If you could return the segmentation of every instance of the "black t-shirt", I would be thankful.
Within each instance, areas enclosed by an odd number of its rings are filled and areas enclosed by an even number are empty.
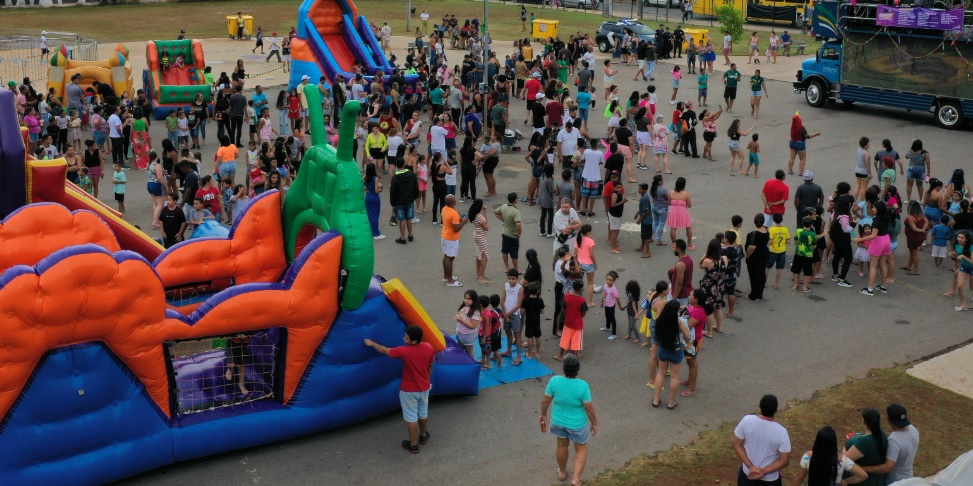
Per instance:
[[[476,149],[472,147],[468,147],[464,146],[464,147],[460,149],[461,163],[464,165],[468,165],[472,166],[474,162],[476,153]]]
[[[626,126],[621,126],[623,127],[618,127],[615,131],[616,140],[619,145],[631,146],[631,141],[632,133],[630,129]]]
[[[539,284],[542,280],[542,271],[540,267],[532,265],[528,265],[523,278],[529,283],[538,282]]]
[[[681,119],[687,122],[690,133],[693,131],[696,124],[697,114],[693,110],[689,109],[682,114]]]
[[[636,119],[636,130],[640,132],[649,132],[650,121],[648,118],[644,117]]]
[[[637,47],[636,51],[637,59],[640,60],[645,60],[647,55],[648,45],[646,41],[640,41]]]
[[[539,326],[540,322],[540,313],[545,307],[543,300],[539,296],[535,297],[525,296],[521,306],[525,313],[525,325],[530,326]]]
[[[622,218],[624,207],[624,203],[619,205],[610,207],[608,211],[611,216],[618,218]],[[612,192],[610,201],[613,205],[619,201],[625,196],[618,192]]]
[[[546,157],[542,157],[541,155],[543,152],[543,148],[539,147],[533,150],[530,154],[530,159],[533,161],[532,166],[536,168],[537,167],[543,168],[543,167],[546,162]]]
[[[546,125],[545,119],[546,113],[546,108],[544,104],[540,103],[534,103],[531,109],[532,117],[532,124],[533,128],[544,128]]]
[[[185,203],[192,204],[194,198],[196,193],[199,188],[199,174],[194,170],[187,174],[182,182],[183,194],[184,192],[183,201]]]
[[[953,216],[954,221],[953,228],[954,231],[965,230],[973,230],[973,212],[960,212]]]
[[[182,225],[187,222],[184,211],[178,206],[172,209],[171,210],[166,204],[162,209],[159,217],[165,234],[171,238],[177,236]]]
[[[604,166],[605,170],[605,176],[603,180],[607,181],[610,180],[610,176],[613,171],[619,171],[621,174],[621,171],[624,166],[624,156],[619,153],[614,153],[606,159]]]

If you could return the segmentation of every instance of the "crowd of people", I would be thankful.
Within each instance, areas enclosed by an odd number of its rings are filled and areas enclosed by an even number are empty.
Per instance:
[[[904,231],[909,252],[906,274],[919,274],[921,247],[930,246],[937,268],[948,255],[955,263],[951,295],[958,295],[957,311],[966,310],[965,281],[973,288],[973,215],[962,169],[954,171],[946,183],[931,177],[931,156],[916,139],[902,158],[887,139],[873,157],[867,137],[860,140],[852,184],[843,181],[827,196],[806,167],[807,140],[816,137],[795,113],[790,128],[788,173],[779,169],[760,191],[763,211],[753,216],[753,230],[745,233],[743,216],[733,216],[726,228],[696,248],[689,179],[670,176],[680,167],[672,155],[716,160],[712,144],[724,132],[729,140],[729,175],[759,175],[759,135],[736,118],[729,121],[743,76],[728,59],[732,40],[723,43],[727,69],[715,77],[715,48],[688,39],[687,71],[697,76],[695,101],[678,94],[684,71],[677,63],[670,72],[672,112],[663,113],[653,84],[623,96],[613,78],[636,61],[635,79],[654,81],[656,59],[682,56],[680,27],[671,35],[676,49],[661,34],[656,44],[618,38],[620,60],[595,61],[593,39],[578,32],[566,41],[522,39],[499,49],[476,17],[461,24],[451,15],[429,32],[426,11],[401,64],[391,55],[394,74],[318,80],[327,142],[336,145],[339,123],[355,123],[354,156],[361,164],[372,237],[382,240],[381,193],[388,188],[389,225],[398,227],[397,245],[414,243],[419,214],[429,213],[440,234],[444,286],[464,287],[455,270],[462,235],[472,230],[477,290],[493,284],[487,273],[491,242],[490,199],[497,196],[494,174],[519,125],[531,132],[525,155],[530,174],[522,191],[510,192],[492,212],[501,225],[502,289],[488,295],[467,288],[455,317],[457,340],[469,354],[479,345],[482,367],[520,365],[526,359],[541,359],[542,281],[554,278],[553,325],[565,376],[550,380],[542,408],[541,427],[553,402],[552,431],[558,438],[558,477],[565,480],[569,441],[575,443],[574,481],[584,468],[584,444],[598,429],[589,389],[577,379],[590,310],[603,309],[607,339],[616,340],[619,328],[615,312],[625,313],[624,339],[647,348],[651,406],[660,407],[668,375],[667,409],[696,394],[704,339],[724,332],[725,317],[732,317],[745,288],[739,277],[746,266],[750,301],[762,301],[772,270],[775,290],[789,260],[793,291],[809,292],[827,278],[820,268],[830,262],[834,285],[851,288],[850,266],[858,262],[863,295],[886,294],[895,280],[897,236]],[[199,98],[186,110],[173,110],[164,121],[167,137],[155,143],[148,135],[151,108],[142,90],[117,96],[102,84],[85,93],[74,78],[63,96],[36,94],[28,79],[10,85],[34,155],[68,160],[68,179],[97,195],[104,162],[112,158],[114,197],[123,211],[128,163],[147,171],[147,189],[153,201],[152,224],[167,248],[183,239],[187,230],[210,219],[230,224],[251,198],[272,188],[286,194],[309,141],[308,75],[294,89],[280,91],[273,106],[260,85],[244,96],[247,74],[240,59],[230,75],[205,72],[214,92],[212,104]],[[638,226],[639,256],[653,259],[652,247],[668,247],[676,259],[666,276],[646,289],[635,278],[623,283],[615,271],[599,273],[594,217],[606,218],[607,253],[622,254],[621,227],[627,217]],[[809,476],[818,475],[826,466],[859,460],[854,448],[836,456],[833,433],[823,429],[806,463]],[[758,440],[742,423],[737,433],[745,478],[769,480],[787,461],[761,462],[749,456]],[[541,218],[533,230],[552,241],[552,256],[524,248],[525,267],[520,266],[521,238],[528,229],[521,211],[536,205]],[[421,397],[409,395],[410,440],[402,446],[414,453],[428,436]],[[768,87],[758,68],[749,79],[751,116],[756,119]],[[216,123],[218,144],[212,167],[202,161],[208,123]],[[707,103],[710,82],[723,82],[723,102],[714,109]],[[362,103],[357,120],[342,120],[341,109],[349,99]],[[786,179],[797,159],[802,180],[792,195]],[[462,61],[449,68],[446,41],[462,52]],[[761,404],[761,420],[773,419],[777,399]],[[588,122],[600,113],[607,119],[607,131],[598,133]],[[889,407],[892,427],[909,428],[904,410],[894,421]],[[896,187],[897,175],[907,177],[905,198]],[[639,182],[637,170],[653,170],[650,182]],[[235,177],[245,143],[244,177]],[[794,225],[784,222],[788,206],[793,207]],[[404,340],[411,346],[419,342],[411,329]],[[703,133],[703,150],[698,151],[697,128]],[[378,29],[384,46],[391,30]],[[476,189],[481,172],[487,192]],[[365,343],[395,358],[386,347]]]

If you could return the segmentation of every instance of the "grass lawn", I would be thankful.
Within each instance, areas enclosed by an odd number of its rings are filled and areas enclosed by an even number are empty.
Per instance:
[[[777,414],[778,421],[788,429],[792,445],[791,464],[783,470],[784,484],[790,484],[797,472],[801,455],[811,448],[817,430],[824,425],[832,425],[841,440],[847,433],[864,431],[860,411],[870,406],[879,410],[883,418],[883,431],[890,432],[885,417],[885,408],[892,397],[908,409],[911,421],[920,430],[921,440],[915,464],[915,476],[927,477],[937,473],[961,454],[973,448],[973,416],[968,413],[973,407],[973,400],[908,375],[903,366],[897,368],[873,370],[863,379],[854,379],[826,390],[818,391],[808,402],[792,403],[788,409]],[[640,455],[619,470],[607,472],[585,484],[600,485],[661,484],[674,486],[710,484],[734,484],[740,464],[732,447],[733,430],[737,422],[727,422],[717,429],[703,432],[699,438],[687,446],[672,449],[654,456]]]
[[[73,32],[103,42],[175,39],[181,29],[185,29],[190,38],[212,38],[228,36],[226,15],[235,15],[239,9],[254,17],[255,26],[261,26],[266,34],[276,32],[283,34],[296,24],[299,2],[292,0],[253,0],[246,3],[215,2],[159,3],[135,5],[33,9],[4,9],[5,34],[39,35],[40,30]],[[537,4],[528,4],[528,11],[540,18],[560,21],[558,34],[563,39],[578,31],[594,36],[600,24],[609,19],[598,12],[542,9]],[[354,0],[359,12],[378,25],[388,21],[395,35],[405,34],[405,1]],[[455,13],[459,19],[471,18],[476,13],[483,19],[483,2],[463,0],[413,0],[417,13],[413,20],[413,29],[421,25],[417,14],[425,8],[431,14],[430,26],[439,21],[444,13]],[[491,32],[495,39],[509,40],[528,35],[521,31],[520,4],[503,4],[491,2],[489,6]],[[746,55],[746,38],[735,43],[734,55]],[[699,20],[696,24],[718,34],[719,24],[710,27],[708,21]],[[646,9],[647,24],[657,25],[653,17],[647,17],[654,10]],[[812,46],[813,38],[796,34],[794,38],[803,37]]]

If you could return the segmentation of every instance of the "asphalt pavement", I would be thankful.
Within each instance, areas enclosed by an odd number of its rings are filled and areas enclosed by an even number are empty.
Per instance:
[[[603,310],[595,309],[586,316],[585,352],[580,376],[590,383],[599,420],[599,434],[591,440],[585,478],[622,465],[635,456],[689,443],[701,432],[754,411],[761,395],[774,392],[782,402],[809,398],[814,391],[866,373],[868,369],[911,361],[973,338],[968,314],[953,312],[954,303],[942,297],[952,274],[932,267],[929,252],[922,252],[921,276],[911,277],[898,270],[888,293],[867,297],[857,293],[866,280],[851,272],[852,288],[839,288],[827,279],[808,293],[768,289],[762,302],[739,301],[736,319],[726,321],[726,333],[704,341],[697,395],[680,399],[676,410],[653,409],[646,384],[648,350],[621,339],[610,341],[598,329],[604,322]],[[346,428],[165,467],[128,480],[129,484],[156,485],[213,484],[455,484],[549,484],[555,482],[554,437],[538,430],[537,417],[546,379],[537,379],[486,389],[477,397],[436,398],[429,409],[432,440],[417,456],[405,453],[399,445],[406,432],[398,411]],[[732,214],[744,216],[744,233],[752,230],[752,216],[762,209],[759,190],[776,169],[785,168],[790,117],[799,110],[809,131],[823,134],[808,142],[808,167],[828,194],[839,181],[851,181],[858,138],[871,137],[873,150],[887,137],[902,152],[918,137],[932,154],[932,176],[945,178],[954,167],[968,167],[969,131],[953,132],[936,128],[931,115],[857,105],[812,108],[784,81],[768,81],[770,97],[764,100],[759,121],[750,117],[746,99],[740,99],[735,111],[720,118],[714,149],[718,162],[669,155],[675,175],[665,178],[670,189],[678,176],[686,177],[693,199],[692,216],[698,249],[690,254],[697,260],[713,234],[728,229]],[[415,228],[415,244],[395,245],[391,238],[376,242],[376,274],[401,278],[443,330],[451,333],[455,325],[450,319],[467,288],[490,294],[501,292],[500,225],[491,220],[489,275],[495,278],[491,286],[475,285],[472,228],[465,228],[454,272],[467,286],[447,289],[441,281],[440,226],[433,226],[427,213]],[[653,258],[639,259],[637,233],[621,232],[622,255],[606,252],[607,221],[602,212],[584,221],[594,225],[599,282],[610,269],[619,273],[621,286],[634,277],[644,290],[663,278],[676,260],[667,247],[653,246]],[[734,116],[741,117],[743,129],[753,124],[761,142],[761,178],[729,176],[726,129]],[[503,154],[496,174],[498,194],[526,191],[528,173],[523,151]],[[544,263],[552,242],[538,235],[539,208],[520,204],[525,226],[521,249],[537,248]],[[150,198],[140,189],[144,174],[131,171],[127,219],[147,228]],[[656,72],[660,114],[669,115],[670,78],[664,62]],[[559,373],[549,321],[543,321],[543,362]],[[631,81],[635,68],[623,66],[616,78],[623,94],[645,89],[645,83]],[[604,136],[606,125],[601,98],[590,122],[592,136]],[[553,272],[545,268],[542,296],[549,307],[553,304]],[[696,99],[693,76],[685,77],[679,99]],[[516,100],[510,109],[523,132],[524,103]],[[231,59],[245,53],[242,46],[210,51]],[[723,84],[712,80],[710,108],[716,108]],[[210,142],[203,152],[206,168],[216,147],[211,125]],[[649,182],[654,171],[636,171],[638,181]],[[151,128],[155,141],[164,136],[161,122]],[[636,208],[635,201],[626,207],[623,218],[630,221]],[[792,192],[801,182],[796,175],[786,177]],[[745,292],[750,288],[745,271],[737,287]],[[504,201],[501,196],[486,200],[491,209]],[[897,263],[907,256],[901,236]],[[792,206],[788,206],[785,222],[793,222]],[[626,184],[627,194],[636,194],[636,184]],[[382,224],[390,237],[398,230]],[[743,58],[741,72],[750,74]],[[602,90],[600,73],[595,86]]]

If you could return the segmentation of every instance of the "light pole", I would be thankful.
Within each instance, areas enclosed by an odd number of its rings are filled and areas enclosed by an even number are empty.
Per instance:
[[[488,77],[489,73],[487,66],[490,56],[490,44],[484,41],[484,56],[482,63],[484,75],[483,74],[482,90],[479,85],[475,89],[480,90],[484,100],[483,107],[483,115],[481,125],[483,128],[481,133],[485,133],[486,131],[488,117],[489,103],[486,102],[489,83]],[[483,33],[481,39],[485,38],[489,28],[489,0],[483,0],[484,12]],[[494,100],[495,104],[499,100]]]
[[[412,31],[411,23],[412,13],[412,0],[406,0],[406,36]]]

